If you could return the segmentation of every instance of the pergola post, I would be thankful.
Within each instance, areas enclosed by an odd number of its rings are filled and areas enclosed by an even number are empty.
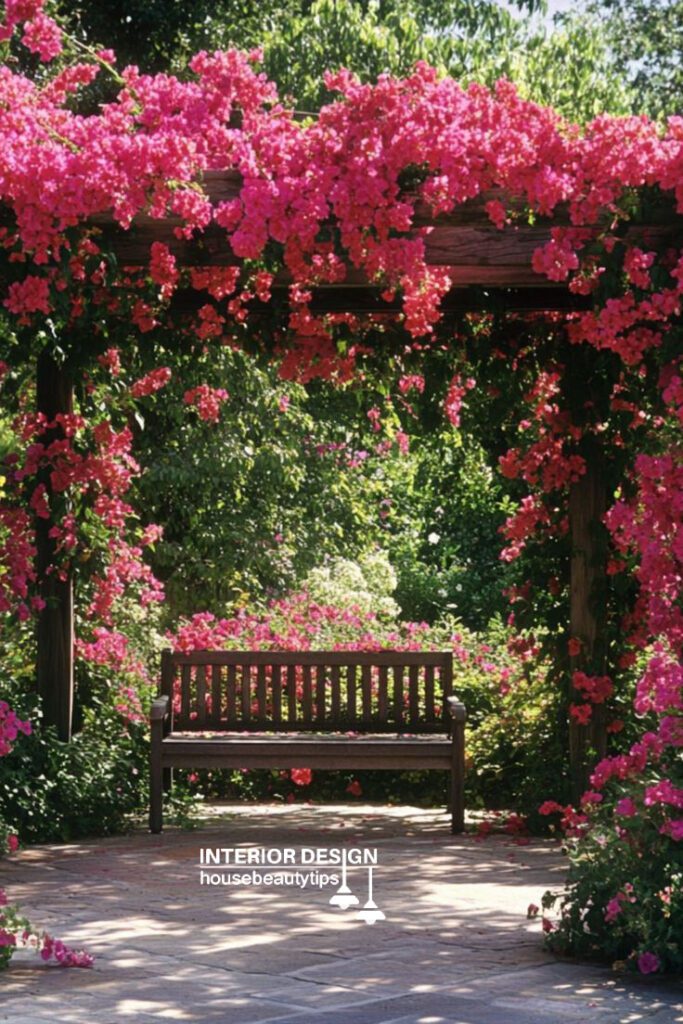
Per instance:
[[[46,603],[38,617],[37,628],[37,687],[41,698],[45,725],[54,726],[60,739],[66,741],[71,739],[74,688],[73,659],[74,636],[73,621],[73,582],[70,572],[61,580],[55,572],[50,572],[55,552],[55,541],[48,535],[53,521],[36,516],[35,523],[38,574],[40,595]],[[71,413],[73,406],[73,394],[70,378],[47,348],[40,353],[37,363],[37,409],[51,422],[58,413]],[[44,432],[40,440],[46,445],[63,436],[63,432],[57,427]],[[49,494],[51,490],[50,473],[46,471],[42,480]]]
[[[582,452],[586,462],[586,472],[569,490],[569,519],[571,546],[570,577],[570,636],[581,641],[581,652],[570,658],[572,672],[580,670],[589,674],[604,674],[606,666],[605,631],[606,615],[605,593],[606,587],[606,529],[602,522],[607,506],[607,499],[601,443],[594,438],[586,438]],[[583,726],[570,715],[569,742],[572,799],[578,803],[581,795],[589,786],[590,773],[596,761],[606,755],[605,704],[593,704],[591,720]],[[578,699],[578,693],[572,693],[570,682],[570,698]]]

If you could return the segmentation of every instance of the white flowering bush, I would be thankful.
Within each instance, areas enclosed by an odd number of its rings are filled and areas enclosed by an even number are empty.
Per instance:
[[[310,571],[304,583],[304,588],[312,601],[341,608],[354,607],[363,612],[373,612],[383,619],[395,619],[400,609],[392,596],[397,586],[397,577],[386,552],[379,549],[361,557],[356,561],[337,557]]]

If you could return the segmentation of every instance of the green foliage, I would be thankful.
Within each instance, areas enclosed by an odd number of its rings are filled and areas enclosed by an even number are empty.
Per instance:
[[[0,646],[3,675],[0,681],[0,699],[8,702],[21,719],[30,720],[32,734],[16,743],[11,753],[0,760],[0,815],[24,841],[49,841],[70,839],[80,835],[111,833],[125,828],[131,814],[146,807],[148,782],[147,727],[143,721],[129,722],[117,709],[120,699],[120,688],[127,680],[116,680],[108,670],[95,669],[86,675],[82,662],[77,663],[76,717],[81,727],[70,743],[59,742],[52,729],[44,729],[41,723],[42,713],[34,682],[34,639],[30,625],[15,623],[3,630]]]
[[[517,84],[523,94],[539,103],[550,105],[570,119],[585,122],[603,113],[626,114],[632,111],[638,102],[636,90],[615,61],[611,47],[611,37],[598,20],[574,13],[556,22],[553,30],[539,29],[530,32],[524,43],[510,53],[504,74]]]
[[[169,620],[205,608],[224,615],[236,605],[254,604],[298,586],[312,568],[328,558],[360,555],[382,540],[381,500],[407,487],[414,470],[411,460],[395,455],[379,458],[366,450],[367,459],[354,460],[353,453],[370,441],[368,424],[357,394],[351,390],[307,391],[299,385],[278,380],[276,369],[238,351],[226,348],[216,354],[210,366],[194,356],[175,354],[168,357],[174,373],[163,403],[153,403],[139,428],[135,446],[143,469],[136,500],[144,520],[163,523],[166,530],[153,555],[153,569],[166,582]],[[183,402],[184,391],[203,381],[226,389],[231,397],[223,404],[219,424],[203,424]]]
[[[114,833],[125,828],[131,814],[145,807],[148,781],[146,725],[134,723],[124,723],[118,713],[104,703],[96,702],[86,711],[81,729],[70,743],[59,742],[52,730],[40,728],[40,712],[34,696],[10,693],[3,687],[3,693],[33,724],[33,733],[16,745],[0,766],[0,817],[12,823],[13,829],[27,842],[66,840],[85,835]]]
[[[450,0],[444,4],[426,0],[291,0],[277,5],[268,0],[258,6],[239,0],[187,0],[169,5],[161,1],[105,4],[82,0],[77,4],[62,0],[61,10],[79,37],[90,43],[106,44],[117,52],[121,67],[132,62],[146,71],[179,70],[196,49],[262,47],[266,72],[299,109],[314,112],[329,95],[322,83],[323,71],[345,66],[367,81],[383,73],[407,75],[418,60],[426,61],[466,84],[474,80],[492,86],[501,76],[518,82],[526,96],[552,105],[572,119],[587,120],[600,111],[626,112],[636,101],[624,79],[622,64],[609,47],[614,33],[607,35],[598,20],[571,15],[550,30],[538,19],[546,4],[531,0],[507,6],[493,0]]]
[[[622,962],[630,969],[650,973],[638,962],[641,954],[653,954],[659,961],[656,971],[679,973],[683,970],[683,944],[679,924],[683,913],[683,857],[680,839],[661,830],[674,810],[654,800],[649,807],[642,804],[643,781],[655,786],[665,775],[678,788],[683,782],[683,766],[679,757],[677,762],[647,769],[645,776],[611,781],[604,791],[604,800],[590,809],[590,828],[584,832],[581,826],[567,842],[570,862],[567,886],[563,893],[549,892],[544,895],[544,906],[549,908],[559,903],[560,915],[557,929],[547,935],[549,947],[557,952]],[[626,800],[632,801],[631,809],[618,802]]]
[[[483,448],[472,434],[464,441],[461,435],[443,424],[412,443],[417,466],[412,491],[402,497],[403,511],[408,521],[405,526],[395,532],[389,549],[399,576],[397,599],[405,617],[433,622],[446,615],[454,615],[472,629],[484,629],[491,618],[504,609],[503,590],[512,574],[499,557],[502,544],[498,530],[511,506]]]
[[[673,113],[680,113],[683,88],[683,0],[588,0],[587,9],[607,39],[614,66],[631,91],[633,110],[656,118],[663,118]]]

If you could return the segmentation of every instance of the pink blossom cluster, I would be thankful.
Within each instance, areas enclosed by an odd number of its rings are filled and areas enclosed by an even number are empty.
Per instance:
[[[23,23],[23,31],[21,42],[32,52],[38,54],[41,61],[48,62],[62,52],[62,32],[56,22],[43,11],[45,0],[6,0],[5,9],[5,24],[0,26],[0,42],[11,38],[16,26]]]
[[[460,416],[463,400],[468,390],[472,390],[476,385],[474,378],[469,378],[463,379],[460,374],[455,374],[451,379],[444,404],[444,410],[447,418],[452,425],[456,428],[460,426]]]
[[[33,528],[30,514],[24,509],[0,504],[0,563],[5,571],[0,574],[0,613],[15,613],[21,621],[30,618],[32,610],[37,610],[41,605],[40,599],[36,594],[30,595],[37,578],[35,563],[36,552]]]
[[[19,719],[16,714],[5,701],[0,701],[0,757],[5,756],[10,753],[14,742],[20,732],[26,735],[30,735],[31,731],[31,727],[30,722]]]
[[[155,393],[164,387],[170,380],[172,375],[171,370],[167,367],[160,367],[153,370],[132,384],[130,389],[130,393],[133,398],[137,398],[146,397]]]
[[[195,407],[200,418],[209,423],[217,423],[220,417],[220,405],[229,398],[228,392],[221,388],[214,388],[206,384],[202,384],[185,392],[183,399],[184,403]]]
[[[78,414],[61,414],[50,422],[35,416],[20,417],[14,426],[26,445],[23,451],[14,453],[6,467],[6,492],[0,505],[0,557],[6,570],[0,574],[0,610],[24,620],[43,606],[35,564],[34,521],[21,506],[26,491],[29,495],[29,507],[35,519],[52,518],[49,534],[55,544],[55,564],[47,571],[60,573],[75,560],[90,562],[93,544],[99,545],[97,568],[90,571],[87,586],[93,597],[86,606],[75,648],[78,656],[94,664],[104,665],[139,685],[148,681],[143,663],[128,647],[128,642],[113,626],[116,601],[130,593],[143,605],[164,600],[163,588],[144,559],[144,548],[158,541],[162,529],[152,524],[143,530],[135,530],[133,511],[125,498],[139,467],[131,455],[132,434],[129,428],[117,431],[108,418],[89,424]],[[120,685],[119,710],[128,720],[142,717],[139,695],[128,686]],[[88,516],[77,518],[70,508],[75,504],[90,509],[98,525],[95,542],[87,529]],[[108,368],[119,365],[110,350],[106,358]],[[159,371],[153,371],[152,380],[156,380]]]
[[[595,264],[595,241],[609,254],[615,247],[614,214],[631,189],[645,185],[672,192],[683,204],[681,118],[670,118],[665,132],[644,118],[598,117],[581,132],[550,110],[522,99],[511,84],[501,80],[493,91],[474,84],[466,89],[422,64],[405,80],[384,75],[373,85],[364,85],[344,69],[325,79],[341,98],[324,106],[316,122],[301,124],[278,103],[274,88],[257,69],[258,53],[200,53],[190,62],[191,78],[141,75],[135,68],[123,69],[124,86],[115,100],[87,118],[73,113],[64,102],[69,89],[93,76],[80,65],[40,92],[25,76],[5,69],[0,84],[6,112],[1,121],[0,186],[14,212],[17,229],[6,232],[5,245],[25,252],[33,262],[25,278],[12,284],[6,302],[19,317],[49,311],[54,291],[64,287],[57,261],[71,229],[110,209],[125,228],[137,213],[178,219],[177,234],[186,238],[216,226],[227,233],[236,259],[259,260],[271,241],[283,247],[282,265],[291,278],[292,334],[301,364],[321,361],[330,370],[329,336],[333,319],[313,316],[308,308],[311,285],[343,281],[349,265],[382,285],[385,295],[401,294],[405,326],[414,337],[430,334],[439,315],[439,301],[451,284],[449,271],[426,264],[425,229],[414,227],[418,201],[438,215],[493,188],[517,199],[537,214],[551,215],[560,203],[567,204],[572,226],[553,229],[551,240],[533,259],[537,271],[555,280],[569,278],[573,290],[592,291],[605,267]],[[683,268],[632,244],[623,257],[624,292],[596,312],[582,314],[571,326],[574,339],[614,350],[629,364],[660,342],[678,305]],[[179,271],[169,247],[159,241],[152,246],[149,274],[159,299],[166,301],[179,283]],[[203,178],[218,170],[235,170],[243,181],[238,196],[212,204],[202,185]],[[198,269],[191,273],[195,285],[203,280],[216,301],[238,290],[239,267],[218,271]],[[251,296],[267,302],[272,275],[260,269],[235,299],[229,314],[240,320]],[[158,322],[152,305],[141,298],[133,305],[133,319],[144,332]],[[485,204],[490,218],[501,230],[514,216],[499,199]],[[410,194],[402,186],[402,174],[410,167],[424,168],[424,181]],[[14,5],[29,14],[47,40],[40,4]],[[670,283],[655,292],[652,270],[665,268]],[[334,223],[335,238],[319,228]],[[213,310],[214,328],[224,314]]]
[[[94,958],[86,952],[72,950],[59,940],[55,940],[45,932],[39,933],[29,925],[24,918],[18,915],[16,907],[10,905],[6,891],[0,886],[0,967],[7,962],[6,952],[10,955],[20,942],[25,946],[32,946],[38,950],[43,960],[54,960],[62,967],[91,967]],[[11,752],[13,744],[19,733],[31,735],[31,724],[27,721],[21,720],[5,701],[0,701],[0,757],[6,756]],[[19,845],[18,837],[10,832],[7,836],[4,824],[0,818],[1,835],[6,841],[0,850],[0,855],[7,849],[11,852],[15,852]]]

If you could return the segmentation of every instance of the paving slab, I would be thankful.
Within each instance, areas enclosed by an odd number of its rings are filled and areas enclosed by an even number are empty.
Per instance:
[[[683,990],[678,982],[619,977],[607,968],[560,960],[544,952],[539,923],[525,918],[528,903],[539,904],[544,890],[561,886],[566,866],[560,847],[551,841],[516,842],[510,837],[450,836],[447,815],[408,807],[353,805],[225,805],[206,808],[196,831],[168,830],[154,837],[141,827],[124,836],[28,848],[3,865],[3,885],[32,919],[76,947],[86,946],[97,957],[92,970],[58,969],[21,950],[0,978],[0,1024],[130,1024],[168,1021],[207,1024],[525,1024],[683,1024]],[[359,903],[345,909],[329,903],[341,884],[341,859],[347,860],[347,886]],[[203,850],[222,851],[231,863],[200,865]],[[228,877],[229,884],[201,884],[201,870]],[[371,926],[357,916],[376,907],[386,916]],[[287,857],[293,864],[249,863],[249,859]],[[256,871],[260,885],[234,881]],[[371,867],[373,903],[368,904]]]

